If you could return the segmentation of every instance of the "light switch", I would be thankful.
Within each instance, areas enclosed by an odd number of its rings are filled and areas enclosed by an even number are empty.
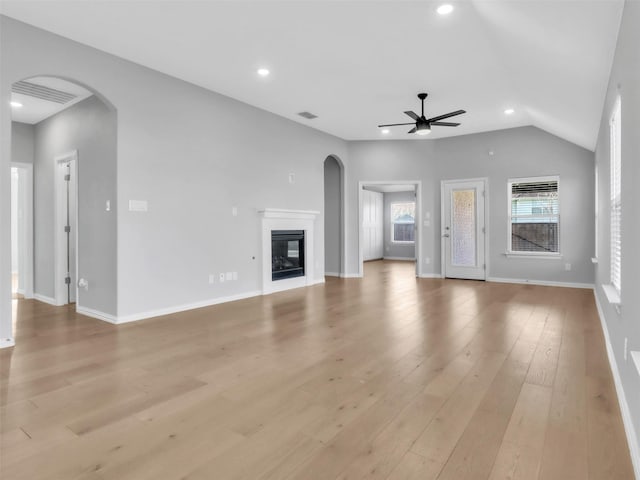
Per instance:
[[[106,211],[110,211],[111,210],[110,201],[111,200],[106,200],[105,209]]]
[[[288,179],[290,184],[294,184],[295,182],[295,173],[289,173]]]
[[[148,202],[145,200],[129,200],[129,210],[132,211],[143,212],[147,212],[148,210]]]
[[[238,208],[234,206],[233,208],[232,206],[232,214],[233,216],[237,216],[238,214]]]

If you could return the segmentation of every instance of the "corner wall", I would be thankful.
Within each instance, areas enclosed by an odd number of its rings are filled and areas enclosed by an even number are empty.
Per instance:
[[[634,365],[630,355],[624,359],[624,342],[627,338],[629,351],[640,351],[640,282],[637,277],[640,267],[640,224],[638,220],[638,207],[640,203],[640,135],[640,54],[640,2],[627,0],[625,4],[617,46],[602,116],[596,151],[596,163],[598,171],[598,244],[595,291],[601,311],[605,335],[609,340],[608,349],[620,401],[637,477],[640,478],[640,373]],[[622,259],[621,306],[619,314],[607,300],[601,287],[610,283],[610,162],[609,121],[618,94],[621,98],[622,127],[621,144],[622,168]]]

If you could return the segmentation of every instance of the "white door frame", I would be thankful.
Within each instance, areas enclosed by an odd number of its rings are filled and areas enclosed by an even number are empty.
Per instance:
[[[441,245],[441,278],[446,278],[446,250],[445,243],[442,239],[442,235],[445,230],[445,186],[449,184],[472,182],[483,182],[484,186],[484,225],[485,229],[484,254],[484,262],[485,266],[484,273],[484,281],[489,277],[489,240],[489,205],[489,182],[487,177],[482,177],[478,178],[441,180],[441,227],[440,231]]]
[[[54,226],[54,292],[56,305],[64,305],[68,303],[67,299],[65,294],[67,290],[64,280],[66,271],[66,241],[64,229],[60,228],[66,215],[66,186],[59,172],[61,164],[70,163],[71,174],[75,179],[75,207],[76,231],[74,236],[75,240],[75,281],[71,288],[75,288],[76,292],[76,310],[79,306],[79,301],[77,281],[78,279],[78,241],[79,235],[78,200],[78,151],[74,150],[54,158],[55,205]]]
[[[363,187],[369,185],[411,185],[415,186],[416,199],[415,234],[416,274],[419,277],[422,273],[423,256],[422,249],[422,180],[376,180],[374,181],[359,181],[358,186],[358,277],[363,277],[363,241],[364,233],[362,213],[363,199]]]
[[[11,162],[10,167],[19,169],[19,205],[22,205],[23,210],[23,214],[21,218],[19,216],[18,222],[22,224],[22,234],[18,241],[20,242],[19,253],[19,277],[23,287],[22,295],[26,298],[33,298],[34,294],[34,248],[33,225],[33,164],[20,162]]]

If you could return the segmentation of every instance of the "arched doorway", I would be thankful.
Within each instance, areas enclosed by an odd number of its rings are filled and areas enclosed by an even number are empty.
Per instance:
[[[29,186],[33,192],[32,208],[23,215],[31,236],[23,235],[18,247],[22,252],[17,258],[30,257],[31,262],[23,262],[23,272],[17,272],[33,286],[33,298],[57,306],[74,303],[77,312],[100,318],[116,314],[117,232],[116,204],[117,160],[117,113],[112,104],[90,87],[66,78],[43,75],[24,79],[11,84],[11,135],[12,141],[11,162],[32,166],[33,180]]]
[[[345,262],[344,253],[344,178],[343,165],[340,159],[333,155],[329,155],[324,162],[324,227],[325,275],[339,277],[343,275]]]

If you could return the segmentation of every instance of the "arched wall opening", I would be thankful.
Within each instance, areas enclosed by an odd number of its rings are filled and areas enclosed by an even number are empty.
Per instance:
[[[329,155],[324,162],[324,224],[325,276],[344,276],[346,263],[344,250],[345,242],[344,234],[345,230],[344,205],[345,194],[344,189],[344,166],[341,160],[334,155]]]
[[[24,296],[55,305],[74,304],[77,312],[105,320],[116,317],[117,308],[117,110],[103,95],[81,82],[58,75],[39,75],[27,77],[11,84],[11,117],[9,133],[11,140],[10,165],[28,166],[34,174],[29,184],[31,203],[23,216],[28,234],[22,236],[19,248],[30,261],[23,263],[22,277],[31,288]],[[19,331],[20,325],[13,317],[11,328],[3,324],[3,337],[15,336],[14,327]],[[14,318],[18,309],[13,307]]]

